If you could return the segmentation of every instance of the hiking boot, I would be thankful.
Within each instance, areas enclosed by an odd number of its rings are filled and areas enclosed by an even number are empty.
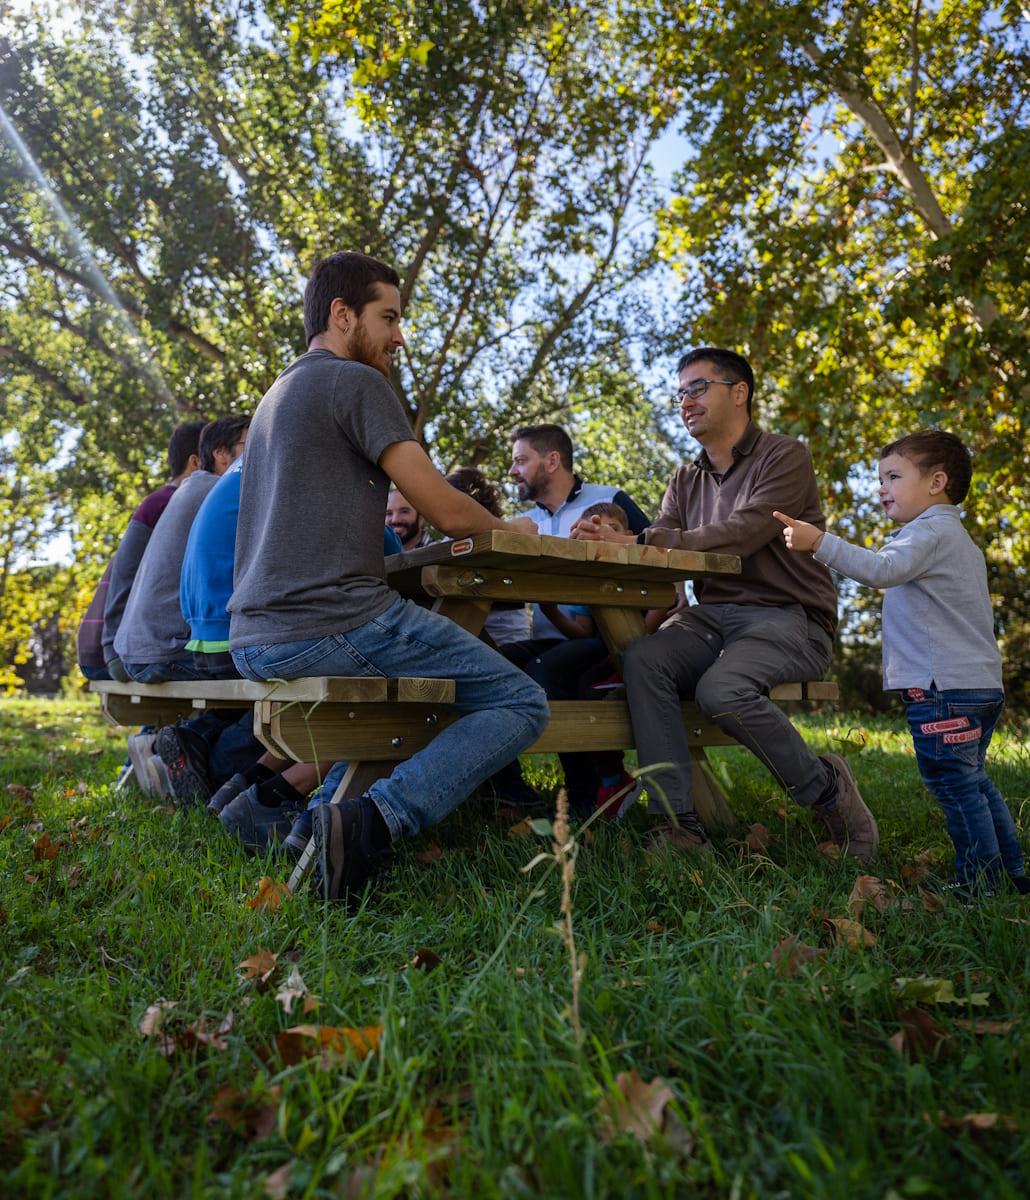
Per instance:
[[[628,772],[623,771],[618,782],[613,785],[599,787],[596,794],[595,809],[600,811],[603,820],[618,821],[638,799],[643,785]]]
[[[1009,875],[1008,880],[1009,884],[1015,891],[1021,895],[1026,895],[1030,894],[1030,879],[1025,875]]]
[[[291,831],[297,812],[296,807],[283,805],[273,807],[261,803],[257,797],[257,785],[251,785],[227,803],[218,815],[223,826],[227,832],[239,838],[247,850],[253,853],[262,853],[272,844],[285,840]]]
[[[820,757],[835,773],[837,789],[835,806],[813,805],[812,811],[828,830],[832,842],[844,849],[847,854],[863,862],[872,861],[876,856],[879,838],[877,822],[860,795],[854,775],[844,758],[837,754],[828,753]]]
[[[202,740],[190,731],[176,726],[166,726],[159,730],[155,737],[154,754],[158,762],[153,765],[159,777],[167,783],[168,793],[184,808],[196,804],[205,804],[213,791],[207,769],[207,759]]]
[[[323,805],[311,811],[316,865],[313,877],[313,887],[317,895],[346,902],[352,910],[356,908],[366,887],[382,870],[390,856],[389,842],[382,842],[383,820],[371,796],[367,792],[361,796],[338,804]],[[325,868],[325,879],[321,878],[323,861]]]
[[[137,785],[146,796],[160,796],[162,793],[156,789],[154,780],[147,766],[147,760],[153,756],[153,749],[156,735],[153,731],[141,732],[128,737],[128,753]]]
[[[296,817],[290,830],[282,844],[282,848],[286,856],[290,861],[295,862],[299,860],[312,835],[313,823],[311,810],[304,810]]]
[[[243,773],[236,773],[221,786],[207,801],[207,811],[217,817],[227,805],[250,786],[247,779]]]
[[[665,822],[653,825],[644,843],[644,848],[647,853],[661,853],[673,850],[705,856],[713,855],[713,851],[703,826],[695,814],[677,814],[677,823]]]

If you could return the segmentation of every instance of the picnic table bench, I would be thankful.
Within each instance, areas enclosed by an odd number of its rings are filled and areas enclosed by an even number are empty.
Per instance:
[[[629,643],[644,634],[643,610],[673,606],[678,582],[698,577],[740,572],[740,560],[732,556],[494,531],[473,537],[434,544],[386,559],[390,588],[439,611],[478,637],[494,601],[549,601],[588,605],[599,632],[617,664]],[[346,760],[351,764],[333,800],[354,796],[391,772],[396,763],[418,752],[459,715],[451,708],[456,690],[452,679],[314,677],[261,684],[238,680],[150,685],[95,682],[106,717],[118,724],[167,724],[207,707],[253,707],[255,736],[275,755],[300,761]],[[632,749],[635,743],[627,703],[611,696],[595,701],[551,701],[549,727],[525,753]],[[721,829],[736,823],[730,805],[706,758],[705,747],[736,745],[736,740],[703,716],[692,701],[681,706],[693,765],[695,805],[704,824]],[[834,701],[837,685],[823,681],[802,681],[773,687],[769,697],[777,703]],[[299,883],[309,865],[303,857],[290,883]]]

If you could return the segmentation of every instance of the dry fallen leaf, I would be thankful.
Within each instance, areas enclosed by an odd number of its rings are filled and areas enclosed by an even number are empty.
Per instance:
[[[857,921],[861,918],[866,905],[870,905],[879,913],[885,912],[892,899],[889,889],[882,879],[869,875],[860,875],[856,880],[848,900],[848,908],[853,919]]]
[[[327,1057],[344,1055],[352,1051],[362,1058],[378,1050],[383,1030],[382,1025],[359,1028],[310,1025],[297,1025],[277,1034],[276,1041],[280,1056],[286,1065],[293,1065],[305,1058],[321,1053]]]
[[[292,1013],[293,1004],[299,999],[307,994],[307,988],[300,974],[298,967],[294,965],[287,980],[276,994],[276,1000],[288,1015]]]
[[[4,814],[0,815],[0,833],[11,823],[12,819],[11,814]]]
[[[954,1019],[953,1023],[956,1027],[979,1036],[1008,1034],[1017,1026],[1017,1020],[997,1020],[982,1018],[971,1020],[963,1018]]]
[[[796,936],[792,935],[781,940],[772,950],[769,965],[777,969],[784,977],[793,977],[802,965],[810,965],[824,958],[826,953],[822,948],[812,946],[799,940]]]
[[[264,1194],[272,1200],[285,1200],[289,1190],[293,1165],[292,1159],[275,1171],[266,1176],[263,1185]]]
[[[206,1046],[215,1051],[222,1052],[228,1049],[228,1043],[224,1041],[224,1036],[231,1031],[234,1023],[234,1016],[231,1009],[215,1029],[208,1029],[203,1017],[190,1024],[183,1033],[176,1040],[180,1048],[189,1049],[196,1045]]]
[[[178,1001],[159,1000],[147,1008],[139,1023],[139,1032],[145,1037],[151,1037],[156,1036],[161,1032],[166,1013],[177,1007]]]
[[[897,977],[894,982],[895,989],[900,998],[916,1003],[935,1004],[969,1004],[975,1006],[987,1006],[991,992],[974,992],[964,997],[956,996],[952,980],[921,976],[916,978]]]
[[[1000,1129],[1010,1132],[1015,1132],[1018,1128],[1017,1122],[1011,1116],[1004,1116],[994,1112],[969,1113],[956,1117],[939,1110],[937,1118],[941,1128],[956,1131],[969,1131],[975,1133],[995,1129]]]
[[[658,934],[662,933],[664,931],[664,927],[662,923],[656,919],[649,919],[645,925],[645,931],[649,933]]]
[[[928,850],[918,854],[912,864],[902,864],[901,869],[901,874],[906,883],[912,883],[920,881],[931,871],[934,860],[934,853]]]
[[[32,1125],[38,1122],[43,1115],[43,1108],[48,1099],[47,1093],[41,1089],[36,1088],[27,1091],[14,1093],[11,1098],[11,1103],[13,1115],[21,1124]]]
[[[826,918],[823,923],[826,930],[839,944],[844,944],[849,951],[853,952],[863,948],[869,948],[876,945],[876,938],[872,933],[858,922],[847,918]]]
[[[949,1047],[949,1039],[947,1033],[935,1020],[932,1015],[921,1009],[912,1008],[897,1014],[902,1027],[889,1040],[890,1045],[899,1055],[914,1058],[920,1055],[931,1057],[943,1057]]]
[[[265,910],[271,912],[275,912],[279,910],[284,900],[290,899],[292,895],[288,886],[267,876],[262,876],[259,881],[258,895],[247,900],[247,906],[256,911]]]
[[[49,860],[55,859],[63,846],[63,842],[53,842],[48,832],[43,832],[39,839],[33,844],[33,856],[36,861]]]
[[[7,794],[30,805],[33,798],[33,790],[29,787],[25,785],[16,783],[9,783],[6,787]]]
[[[614,1090],[599,1103],[598,1110],[600,1121],[600,1135],[603,1141],[610,1142],[620,1133],[627,1132],[646,1143],[661,1131],[666,1107],[675,1096],[662,1077],[656,1077],[649,1083],[645,1083],[635,1068],[628,1072],[622,1072],[616,1077]]]
[[[831,841],[825,841],[817,845],[817,852],[824,857],[833,861],[839,860],[842,854],[842,850],[841,846]]]
[[[444,856],[444,851],[437,843],[432,842],[422,850],[414,852],[413,857],[417,862],[425,864],[431,864],[443,858]]]
[[[514,839],[530,837],[533,833],[530,817],[526,817],[511,826],[507,832],[507,836]]]
[[[223,1121],[235,1131],[249,1140],[270,1135],[277,1128],[277,1103],[280,1092],[279,1085],[270,1086],[260,1097],[254,1097],[247,1093],[238,1091],[230,1085],[224,1085],[216,1091],[212,1110],[207,1116],[207,1122]],[[265,1096],[271,1097],[271,1102],[265,1100]]]
[[[278,955],[265,948],[260,948],[257,953],[239,963],[237,968],[243,972],[242,978],[244,981],[255,980],[259,990],[263,990],[276,970],[278,959]]]
[[[414,955],[409,964],[413,969],[420,970],[427,972],[431,971],[440,964],[441,960],[439,956],[431,949],[423,947],[417,950]]]
[[[771,834],[768,828],[760,823],[755,823],[750,828],[742,843],[755,852],[763,853],[767,851],[771,838]]]

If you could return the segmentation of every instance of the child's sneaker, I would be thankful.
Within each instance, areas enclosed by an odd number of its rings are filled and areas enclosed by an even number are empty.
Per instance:
[[[313,828],[312,810],[304,810],[296,817],[290,830],[282,844],[283,851],[288,859],[293,862],[298,862],[312,836]]]
[[[236,773],[221,786],[207,801],[207,811],[217,817],[227,805],[250,786],[246,777],[243,773]]]
[[[219,819],[227,832],[239,838],[247,850],[254,853],[262,853],[274,843],[284,840],[291,831],[297,812],[295,807],[264,805],[257,797],[257,785],[251,785],[228,803],[219,814]]]
[[[618,821],[639,798],[642,787],[642,783],[624,770],[616,784],[598,787],[594,810],[600,811],[603,820]]]

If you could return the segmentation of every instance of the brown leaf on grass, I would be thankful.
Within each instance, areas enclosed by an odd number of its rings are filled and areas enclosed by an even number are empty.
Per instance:
[[[902,879],[907,883],[916,883],[923,879],[931,870],[934,860],[934,853],[928,850],[919,853],[911,864],[902,864],[901,869]]]
[[[974,1133],[995,1129],[1011,1132],[1017,1131],[1019,1125],[1012,1117],[992,1112],[967,1113],[961,1116],[952,1116],[940,1110],[936,1117],[942,1129],[958,1132],[968,1131]]]
[[[832,861],[836,861],[840,859],[842,852],[842,847],[831,841],[825,841],[817,845],[817,852],[824,857]]]
[[[824,922],[824,928],[838,944],[843,944],[851,952],[866,948],[870,948],[876,945],[875,935],[858,922],[847,918],[826,918]]]
[[[39,874],[26,872],[23,877],[24,881],[29,885],[33,885],[39,882],[43,877]]]
[[[238,1091],[230,1085],[224,1085],[215,1092],[213,1107],[205,1120],[209,1122],[222,1121],[247,1140],[268,1136],[275,1131],[277,1123],[277,1103],[280,1091],[279,1085],[270,1086],[259,1098],[248,1093]],[[271,1097],[271,1102],[265,1100],[265,1096]]]
[[[598,1110],[600,1121],[600,1135],[603,1141],[610,1142],[620,1133],[629,1133],[642,1142],[648,1142],[661,1132],[667,1105],[675,1096],[662,1077],[656,1077],[646,1084],[635,1068],[628,1072],[622,1072],[616,1077],[614,1090],[599,1103]]]
[[[262,876],[258,883],[258,895],[247,900],[247,906],[256,911],[265,910],[271,912],[277,912],[282,905],[283,901],[291,898],[292,894],[288,886],[267,876]]]
[[[52,860],[57,857],[64,843],[52,841],[48,833],[44,831],[38,840],[33,844],[33,856],[36,861]]]
[[[139,1032],[145,1037],[155,1037],[161,1033],[166,1014],[178,1006],[178,1001],[159,1000],[147,1008],[139,1023]]]
[[[433,950],[424,947],[417,950],[414,955],[409,964],[413,969],[420,970],[427,972],[431,971],[441,963],[441,959]]]
[[[12,819],[11,814],[4,814],[0,815],[0,833],[11,823]]]
[[[1012,1031],[1019,1023],[1015,1020],[996,1020],[984,1018],[973,1019],[957,1018],[952,1022],[956,1027],[978,1036],[991,1035],[1005,1035]]]
[[[910,1008],[897,1015],[902,1027],[888,1040],[891,1047],[902,1057],[915,1058],[920,1055],[934,1058],[943,1057],[948,1053],[950,1046],[949,1036],[930,1014],[923,1009]]]
[[[276,1000],[288,1015],[292,1014],[293,1004],[302,997],[307,995],[307,988],[300,974],[298,967],[294,965],[287,980],[276,993]]]
[[[944,896],[935,893],[929,892],[920,887],[916,889],[920,900],[920,906],[924,911],[931,912],[941,911],[945,906],[946,902]]]
[[[664,927],[662,923],[656,919],[649,919],[645,925],[645,931],[649,933],[658,934],[662,933],[664,931]]]
[[[438,861],[444,857],[444,851],[437,843],[432,842],[422,850],[414,852],[413,857],[417,862],[428,865]]]
[[[9,783],[6,787],[6,793],[15,799],[22,801],[26,804],[31,804],[33,799],[33,790],[29,787],[25,785],[16,783]]]
[[[333,1056],[340,1057],[352,1052],[363,1058],[378,1049],[383,1031],[382,1025],[359,1028],[311,1025],[299,1025],[277,1033],[276,1040],[278,1051],[285,1065],[294,1065],[301,1060],[322,1053],[327,1060]]]
[[[243,981],[256,981],[257,990],[263,990],[267,985],[277,967],[278,955],[265,948],[260,948],[257,953],[244,960],[237,965],[237,969],[243,972],[242,977]]]
[[[64,873],[67,886],[70,888],[78,886],[83,877],[84,869],[81,863],[78,863],[67,866]]]
[[[263,1182],[263,1193],[272,1200],[285,1200],[289,1190],[293,1165],[292,1159],[275,1171],[266,1176]]]
[[[848,900],[848,908],[853,919],[857,921],[861,918],[866,905],[871,905],[879,914],[885,912],[892,899],[889,888],[882,879],[869,875],[860,875],[856,880]]]
[[[446,1184],[453,1156],[462,1132],[461,1128],[447,1124],[443,1114],[438,1108],[431,1106],[424,1111],[422,1118],[421,1142],[430,1150],[429,1156],[424,1165],[426,1174],[431,1187],[441,1189]]]
[[[750,828],[743,840],[743,844],[753,851],[764,854],[768,849],[771,839],[771,834],[768,828],[760,823],[754,823]]]
[[[507,832],[507,837],[515,839],[530,837],[533,833],[531,822],[531,818],[525,817],[516,823],[510,826]]]
[[[43,1109],[48,1099],[47,1093],[41,1089],[36,1088],[25,1091],[14,1093],[11,1098],[11,1104],[13,1115],[18,1122],[24,1125],[34,1125],[44,1118]]]
[[[152,815],[172,815],[176,814],[178,810],[176,806],[172,804],[160,804],[152,807],[150,811]]]
[[[321,1001],[319,997],[313,994],[309,994],[304,999],[301,1010],[303,1015],[307,1015],[317,1010],[320,1006]]]
[[[704,878],[701,872],[697,870],[693,870],[688,873],[688,877],[693,884],[698,887],[704,887]]]
[[[794,977],[801,966],[815,964],[825,957],[826,950],[813,946],[799,940],[794,934],[781,940],[772,950],[770,960],[766,965],[772,965],[783,977]]]
[[[230,1032],[234,1023],[234,1016],[231,1009],[215,1029],[209,1029],[203,1017],[191,1023],[186,1029],[176,1040],[179,1047],[183,1049],[189,1049],[197,1045],[202,1045],[218,1052],[223,1052],[229,1048],[223,1037]]]

